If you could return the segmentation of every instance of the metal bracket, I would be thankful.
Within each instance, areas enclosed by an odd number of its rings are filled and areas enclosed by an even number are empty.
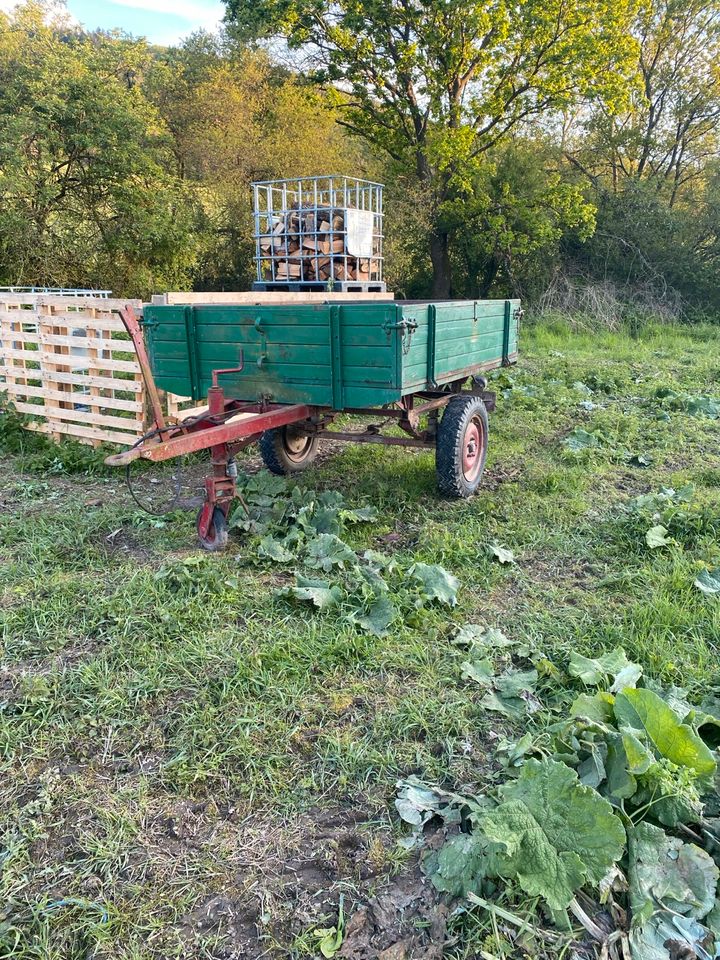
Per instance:
[[[504,310],[503,338],[502,355],[502,366],[504,367],[509,365],[509,349],[510,331],[511,309],[511,301],[506,300]]]
[[[418,328],[418,322],[413,318],[405,318],[399,321],[387,322],[382,327],[387,331],[395,330],[396,329],[414,331]]]
[[[437,383],[435,376],[436,331],[437,311],[435,304],[430,304],[428,310],[428,334],[427,357],[427,366],[426,379],[429,386],[436,387]]]

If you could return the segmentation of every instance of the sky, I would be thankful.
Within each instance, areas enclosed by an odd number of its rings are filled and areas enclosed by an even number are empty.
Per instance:
[[[225,5],[219,0],[66,0],[67,8],[72,17],[89,29],[99,28],[104,29],[120,28],[138,37],[145,36],[150,42],[160,44],[172,44],[198,29],[214,30],[225,13]],[[0,9],[8,9],[14,6],[15,0],[0,0]]]

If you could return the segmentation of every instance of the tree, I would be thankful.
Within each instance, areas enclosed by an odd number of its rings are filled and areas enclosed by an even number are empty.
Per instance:
[[[584,194],[584,185],[578,176],[571,177],[557,148],[537,138],[512,141],[489,151],[469,197],[448,202],[444,216],[454,238],[454,249],[459,262],[457,270],[465,279],[464,293],[468,296],[486,298],[497,292],[510,290],[520,294],[537,293],[548,283],[557,260],[559,242],[570,229],[582,240],[591,235],[595,224],[595,210]]]
[[[578,169],[584,171],[597,212],[597,232],[584,248],[569,244],[574,265],[589,277],[612,280],[634,298],[641,294],[660,305],[686,310],[703,302],[718,302],[717,222],[716,216],[718,139],[717,126],[720,121],[720,3],[716,0],[649,0],[638,11],[631,29],[639,44],[630,98],[623,109],[612,112],[599,105],[581,124],[575,124],[576,142],[570,138],[565,147]]]
[[[600,106],[594,113],[589,133],[580,150],[582,164],[595,175],[602,177],[612,190],[619,191],[629,181],[649,180],[672,205],[692,188],[694,181],[702,178],[706,161],[718,153],[717,125],[720,120],[720,4],[717,0],[649,0],[638,12],[631,31],[639,43],[632,95],[625,110],[613,112]]]
[[[187,284],[196,255],[191,233],[193,197],[170,171],[169,135],[139,85],[149,54],[145,44],[117,36],[85,35],[51,12],[49,5],[31,2],[0,18],[0,283],[111,287],[120,295],[147,295],[159,289]]]
[[[625,77],[636,48],[628,30],[632,0],[529,0],[520,4],[505,0],[489,3],[481,0],[227,0],[229,20],[244,38],[285,37],[290,47],[307,49],[317,78],[350,95],[337,97],[346,125],[414,174],[433,206],[430,244],[435,296],[448,296],[451,290],[449,228],[443,217],[443,205],[471,190],[484,155],[530,118],[588,99],[617,105],[625,94]]]

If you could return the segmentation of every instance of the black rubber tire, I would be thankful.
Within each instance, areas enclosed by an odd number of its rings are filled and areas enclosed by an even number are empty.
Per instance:
[[[199,540],[203,549],[210,552],[216,552],[224,550],[227,546],[228,540],[228,530],[227,519],[223,510],[219,507],[214,508],[212,522],[206,538],[200,534],[199,525],[202,512],[202,507],[197,516],[196,527]]]
[[[311,465],[317,456],[318,448],[318,438],[314,435],[306,435],[300,449],[293,452],[287,442],[298,441],[302,436],[293,424],[273,429],[264,432],[257,443],[265,465],[270,472],[281,476],[299,472]]]
[[[438,489],[443,496],[455,498],[469,498],[475,493],[481,482],[487,453],[488,439],[488,414],[482,399],[478,397],[459,397],[451,400],[446,407],[439,425],[436,444],[436,470]],[[480,465],[476,475],[470,481],[464,474],[463,463],[466,434],[473,423],[481,436]]]

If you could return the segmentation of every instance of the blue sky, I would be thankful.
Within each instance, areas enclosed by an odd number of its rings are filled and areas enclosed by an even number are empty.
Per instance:
[[[224,15],[225,7],[221,0],[66,0],[68,9],[73,17],[89,29],[98,28],[108,29],[119,27],[136,36],[145,36],[152,42],[162,44],[174,43],[195,30],[202,28],[213,30]]]

